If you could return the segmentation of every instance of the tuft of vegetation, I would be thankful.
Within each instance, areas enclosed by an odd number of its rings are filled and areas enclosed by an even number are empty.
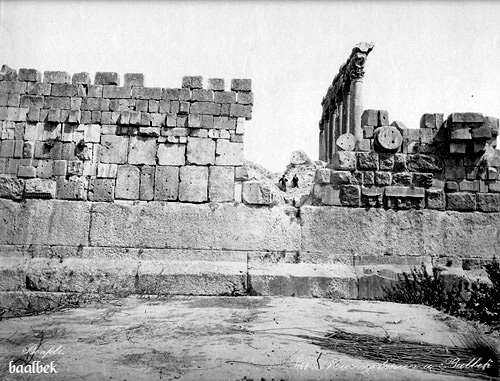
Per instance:
[[[398,303],[417,304],[428,305],[448,314],[479,322],[500,329],[500,262],[494,257],[492,261],[484,266],[491,284],[478,281],[472,283],[466,279],[457,279],[447,284],[438,268],[434,268],[430,275],[423,264],[420,269],[416,268],[409,273],[398,274],[398,282],[393,286],[384,290],[386,295],[385,300]]]

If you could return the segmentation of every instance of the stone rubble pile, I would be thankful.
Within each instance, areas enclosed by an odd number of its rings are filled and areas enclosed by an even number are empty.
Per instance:
[[[250,183],[245,185],[247,175],[243,163],[243,141],[245,121],[252,118],[253,96],[250,79],[231,79],[230,90],[225,89],[224,79],[210,78],[206,90],[201,76],[185,76],[181,88],[144,87],[144,75],[137,73],[125,73],[123,86],[117,73],[97,71],[93,85],[88,73],[69,74],[61,71],[47,71],[43,73],[33,69],[20,69],[18,73],[4,64],[0,73],[0,197],[18,200],[25,198],[49,198],[111,202],[115,200],[171,201],[190,202],[236,202],[260,203],[261,190]]]

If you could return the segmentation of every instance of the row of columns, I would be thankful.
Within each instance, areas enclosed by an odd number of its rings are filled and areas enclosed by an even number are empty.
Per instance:
[[[341,135],[349,133],[353,135],[356,142],[363,139],[363,132],[361,124],[361,117],[363,112],[362,95],[362,88],[364,73],[363,69],[368,53],[372,50],[374,45],[371,43],[360,43],[355,46],[346,64],[341,67],[341,71],[332,84],[327,95],[323,100],[324,111],[322,120],[320,122],[320,160],[330,162],[333,154],[337,151],[336,141]]]

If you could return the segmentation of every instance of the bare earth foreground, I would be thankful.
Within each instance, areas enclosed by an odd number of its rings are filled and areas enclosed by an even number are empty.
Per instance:
[[[382,346],[404,340],[415,342],[420,345],[433,344],[437,347],[460,345],[460,335],[469,329],[466,324],[427,307],[377,302],[318,299],[251,297],[171,297],[159,300],[130,297],[97,306],[38,316],[5,320],[0,322],[0,372],[3,380],[39,379],[76,380],[245,380],[378,380],[445,380],[470,379],[438,369],[443,358],[437,358],[432,371],[424,370],[424,364],[413,363],[419,370],[404,368],[400,365],[413,362],[407,355],[401,362],[401,353],[395,352],[390,359],[374,361],[362,356],[368,348],[361,343],[345,343],[335,348],[325,348],[313,343],[311,338],[321,337],[337,329],[352,334],[368,334],[379,338]],[[32,360],[44,365],[52,363],[58,374],[9,374],[9,362],[27,358],[25,349],[43,342]],[[360,350],[357,357],[348,355],[357,344]],[[449,367],[457,361],[450,353]],[[471,359],[458,359],[464,364]],[[44,356],[42,350],[53,352]]]

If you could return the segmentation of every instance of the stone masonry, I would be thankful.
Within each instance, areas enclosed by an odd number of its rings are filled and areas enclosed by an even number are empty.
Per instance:
[[[77,73],[72,76],[66,72],[47,71],[42,74],[35,69],[21,69],[17,72],[4,65],[0,74],[0,198],[19,200],[26,198],[45,198],[107,202],[118,200],[201,202],[228,202],[241,199],[241,178],[236,178],[236,172],[241,173],[243,162],[243,139],[244,123],[252,117],[253,96],[250,79],[232,79],[228,90],[222,78],[211,78],[204,89],[202,76],[183,77],[181,88],[144,87],[144,75],[137,73],[126,73],[122,85],[118,73],[97,72],[93,84],[88,73]]]
[[[125,73],[123,85],[117,73],[97,72],[93,84],[87,73],[41,72],[31,69],[13,70],[4,65],[0,73],[0,305],[11,292],[137,292],[155,286],[154,293],[194,295],[275,295],[347,298],[380,298],[386,286],[395,282],[399,273],[421,265],[440,267],[444,274],[477,277],[484,263],[500,252],[500,151],[496,150],[499,120],[477,113],[423,114],[420,129],[409,129],[400,121],[390,122],[388,111],[362,109],[361,90],[364,66],[373,44],[357,44],[324,96],[320,127],[320,159],[309,195],[298,205],[285,205],[283,194],[270,181],[250,179],[243,161],[243,136],[246,121],[252,118],[253,96],[250,79],[232,79],[228,90],[221,78],[209,79],[205,89],[201,76],[184,77],[180,88],[145,87],[143,74]]]

